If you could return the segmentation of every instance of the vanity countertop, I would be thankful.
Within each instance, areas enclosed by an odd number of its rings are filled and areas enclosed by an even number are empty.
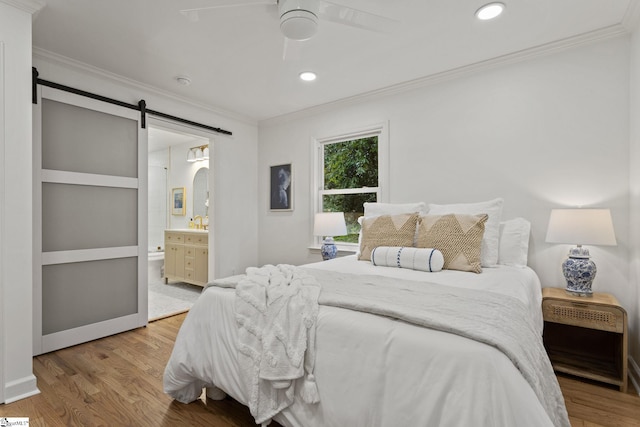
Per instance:
[[[187,233],[200,234],[204,234],[208,233],[208,229],[196,229],[186,228],[182,228],[180,229],[167,229],[164,231],[172,232]]]

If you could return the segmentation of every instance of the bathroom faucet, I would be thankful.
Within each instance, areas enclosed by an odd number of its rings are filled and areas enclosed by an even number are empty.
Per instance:
[[[194,221],[198,221],[199,219],[199,223],[200,224],[196,223],[196,228],[198,229],[202,229],[204,228],[203,224],[203,220],[202,216],[198,215],[197,214],[194,218]]]

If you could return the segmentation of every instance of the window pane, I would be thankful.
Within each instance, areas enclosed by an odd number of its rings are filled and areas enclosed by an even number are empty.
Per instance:
[[[337,189],[371,187],[378,187],[378,136],[373,136],[365,138],[335,143],[329,143],[324,145],[324,189]]]
[[[360,226],[357,221],[358,217],[363,216],[364,212],[363,206],[364,202],[376,202],[377,198],[375,193],[362,193],[358,194],[323,195],[323,212],[344,212],[348,235],[344,236],[338,236],[334,237],[334,241],[344,242],[357,243]]]

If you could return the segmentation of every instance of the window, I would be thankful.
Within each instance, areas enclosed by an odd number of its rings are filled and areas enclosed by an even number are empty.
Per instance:
[[[385,126],[377,126],[357,132],[316,140],[317,148],[316,169],[316,183],[317,195],[315,212],[344,212],[348,235],[334,237],[335,241],[346,245],[357,244],[360,228],[357,219],[364,214],[363,203],[369,202],[383,201],[383,189],[386,183],[386,168],[380,166],[386,163],[386,141]],[[320,241],[321,237],[317,237],[316,244]]]

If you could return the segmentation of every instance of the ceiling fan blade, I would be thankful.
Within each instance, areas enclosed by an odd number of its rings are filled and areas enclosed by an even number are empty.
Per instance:
[[[324,0],[319,0],[319,13],[322,18],[334,22],[359,28],[372,31],[386,33],[391,32],[399,25],[399,21],[389,18],[364,11],[329,2]]]
[[[283,53],[282,57],[283,61],[294,61],[300,58],[303,45],[303,41],[294,40],[284,37]]]
[[[277,5],[277,0],[248,0],[244,1],[232,0],[218,0],[212,5],[204,7],[189,8],[180,10],[181,14],[187,17],[191,21],[196,23],[199,19],[199,12],[201,11],[215,9],[226,8],[241,7],[259,5]]]

